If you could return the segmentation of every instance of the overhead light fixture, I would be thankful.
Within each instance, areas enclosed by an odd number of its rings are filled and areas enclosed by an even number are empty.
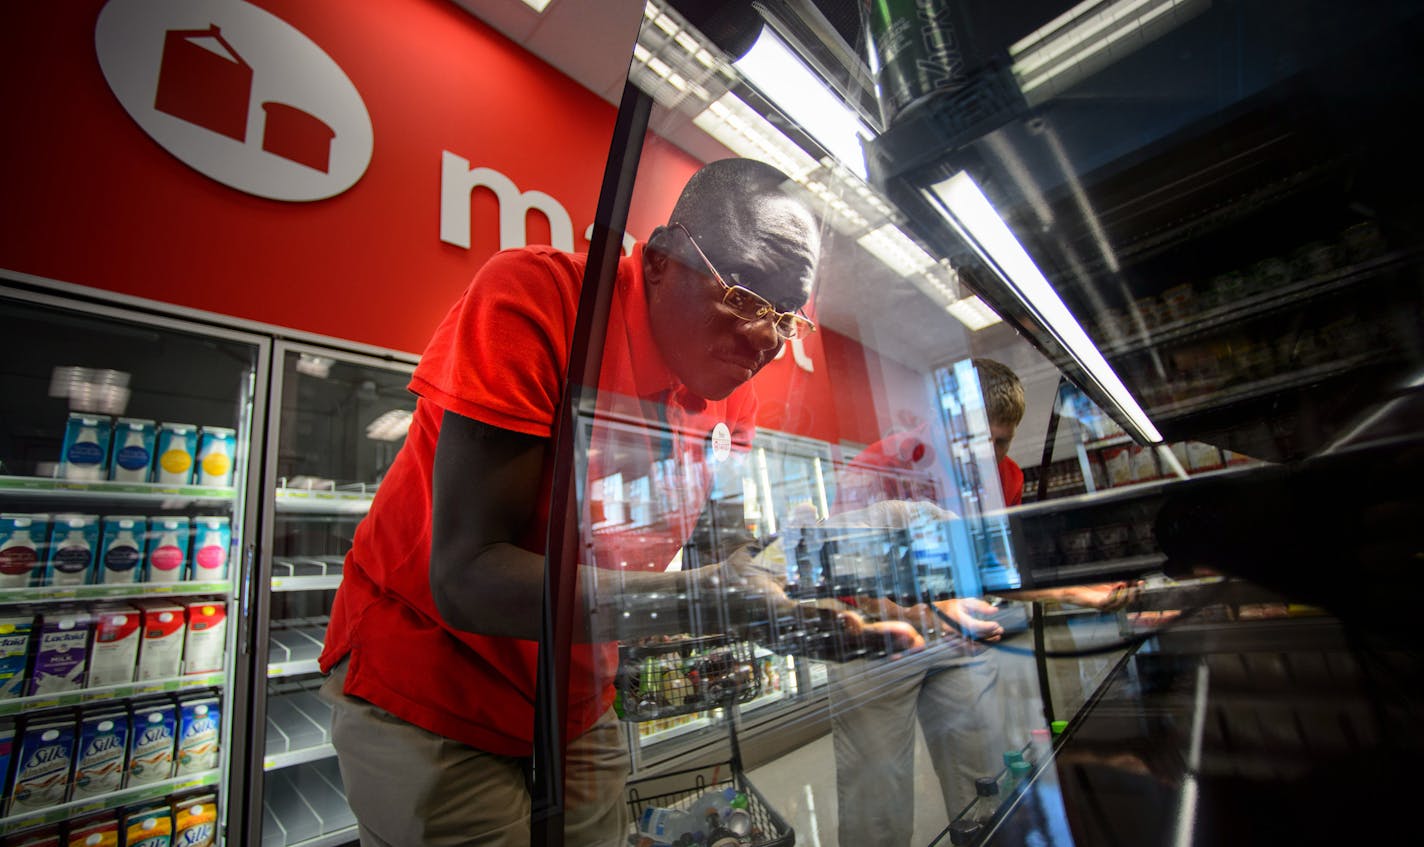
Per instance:
[[[552,0],[522,0],[525,4],[536,12],[542,14]]]
[[[395,409],[386,412],[374,419],[366,428],[366,434],[369,439],[380,441],[397,441],[405,437],[412,423],[412,412],[404,409]]]
[[[1079,4],[1010,47],[1012,70],[1030,105],[1042,102],[1093,73],[1133,52],[1210,7],[1210,0],[1088,0]]]
[[[1002,321],[999,315],[987,306],[981,299],[974,295],[957,300],[946,307],[947,311],[972,331],[978,331]]]
[[[901,276],[908,277],[932,267],[937,261],[895,225],[888,223],[866,233],[857,239],[857,243]]]
[[[329,377],[331,367],[336,363],[333,358],[304,353],[300,353],[295,363],[295,369],[300,373],[311,376],[324,379]]]
[[[791,118],[837,160],[863,180],[867,175],[861,140],[873,134],[845,104],[768,26],[764,26],[757,40],[745,55],[733,63],[734,68],[785,114]]]
[[[1003,279],[1020,302],[1055,338],[1118,407],[1140,440],[1158,444],[1164,439],[1128,390],[975,182],[966,172],[961,172],[921,192],[987,266]]]

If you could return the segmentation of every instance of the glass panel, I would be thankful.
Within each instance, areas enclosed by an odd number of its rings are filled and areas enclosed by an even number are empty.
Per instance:
[[[246,544],[244,515],[255,383],[263,357],[257,339],[232,333],[212,334],[182,321],[8,293],[0,296],[7,352],[0,359],[0,629],[5,643],[0,676],[0,729],[14,755],[0,835],[76,818],[79,814],[195,799],[217,806],[221,827],[238,792],[231,791],[234,720],[242,720],[243,703],[233,703],[237,627],[228,625]],[[66,766],[50,780],[54,760]]]
[[[629,795],[667,797],[658,815],[690,809],[663,773],[691,743],[725,745],[737,785],[823,843],[1090,843],[1097,834],[1084,810],[1125,796],[1103,781],[1084,794],[1074,761],[1047,769],[1055,720],[1063,750],[1106,692],[1147,703],[1166,685],[1175,720],[1200,734],[1163,739],[1151,753],[1188,764],[1172,773],[1152,769],[1173,798],[1209,797],[1216,826],[1243,814],[1220,793],[1279,794],[1283,774],[1259,765],[1263,748],[1232,749],[1233,770],[1199,757],[1201,732],[1239,733],[1271,711],[1233,711],[1216,727],[1176,695],[1199,678],[1154,656],[1175,633],[1174,649],[1196,656],[1257,627],[1279,646],[1300,622],[1375,636],[1388,629],[1363,610],[1382,600],[1349,563],[1364,563],[1382,584],[1412,585],[1404,524],[1378,520],[1418,502],[1392,482],[1418,470],[1420,197],[1408,180],[1414,150],[1397,117],[1420,99],[1419,3],[1154,2],[701,4],[654,1],[635,49],[629,78],[655,101],[645,149],[669,141],[695,154],[683,170],[643,168],[628,218],[651,320],[637,345],[637,278],[620,274],[595,399],[580,406],[579,501],[592,621],[620,640],[619,691],[627,723],[706,718],[674,739],[643,733]],[[818,272],[803,307],[785,253],[805,235],[791,210],[771,224],[750,200],[674,204],[687,173],[730,152],[778,167],[780,196],[810,209]],[[785,312],[800,309],[818,330],[778,345],[770,325],[721,312],[721,282],[734,278]],[[751,712],[761,682],[739,648],[748,642],[785,660],[797,685],[765,712]],[[1334,762],[1292,741],[1292,765],[1327,790]],[[1401,716],[1418,706],[1408,686],[1374,701],[1356,689],[1347,698]],[[891,622],[910,623],[929,643],[912,653],[883,638]],[[854,615],[879,626],[871,638],[847,636]],[[574,663],[574,674],[599,687],[611,674]],[[1389,726],[1417,751],[1420,733],[1400,719]],[[1361,541],[1366,524],[1392,540],[1384,549]],[[757,412],[737,416],[741,391],[757,393]],[[780,843],[775,819],[753,843]],[[1383,751],[1368,745],[1360,760],[1379,768]],[[1006,415],[1003,385],[1023,388]]]
[[[355,838],[355,818],[348,805],[330,737],[331,706],[317,694],[323,680],[316,662],[356,527],[367,512],[378,487],[405,438],[416,400],[406,389],[411,368],[397,363],[379,365],[339,352],[312,348],[283,351],[280,413],[275,454],[274,524],[270,554],[265,707],[254,724],[256,746],[263,751],[263,803],[252,814],[260,814],[262,839],[303,837],[331,844]]]

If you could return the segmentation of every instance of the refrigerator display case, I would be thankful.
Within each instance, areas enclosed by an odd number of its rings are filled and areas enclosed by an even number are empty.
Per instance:
[[[416,400],[406,389],[414,362],[393,356],[384,358],[283,341],[275,347],[266,472],[274,484],[264,499],[264,535],[254,603],[256,676],[251,721],[249,830],[252,844],[315,847],[355,841],[355,819],[347,803],[330,737],[330,708],[317,692],[323,680],[317,663],[335,590],[340,585],[344,560],[356,529],[404,438]]]
[[[117,822],[137,812],[169,814],[187,802],[215,806],[220,830],[242,801],[246,677],[241,628],[244,581],[255,534],[248,507],[257,472],[250,460],[254,428],[266,415],[261,386],[270,347],[262,336],[4,283],[0,285],[6,352],[0,362],[0,586],[4,663],[0,690],[4,791],[0,833],[7,836],[68,821]]]
[[[819,327],[785,346],[832,372],[780,381],[770,366],[752,379],[776,434],[822,442],[824,498],[805,509],[813,529],[853,548],[823,591],[795,598],[797,608],[851,600],[864,615],[892,616],[930,602],[1141,579],[1116,626],[1096,617],[1089,633],[1041,605],[1029,623],[1039,696],[1061,732],[1048,746],[1024,745],[1029,775],[991,760],[970,765],[994,780],[1000,801],[973,803],[973,778],[941,774],[943,809],[917,809],[912,843],[1230,843],[1240,831],[1266,843],[1347,839],[1355,823],[1343,816],[1270,829],[1245,822],[1291,818],[1296,795],[1321,808],[1357,793],[1361,773],[1385,785],[1377,813],[1407,826],[1401,788],[1419,750],[1420,671],[1408,607],[1419,585],[1413,527],[1421,446],[1421,215],[1409,137],[1398,120],[1424,95],[1417,49],[1424,13],[1419,3],[1073,2],[947,4],[935,15],[916,15],[926,4],[772,1],[742,4],[649,3],[634,53],[598,223],[612,234],[624,228],[643,133],[684,140],[708,161],[731,153],[772,163],[789,176],[782,189],[817,213],[821,246],[815,294],[804,314]],[[784,465],[772,452],[727,441],[623,400],[601,377],[616,240],[594,238],[567,411],[568,501],[556,486],[550,580],[570,591],[576,551],[597,553],[610,539],[688,530],[677,566],[724,562],[742,548],[790,587],[803,575],[785,529],[765,519],[756,476]],[[1040,466],[1028,468],[1025,506],[1006,506],[971,358],[1046,361],[1062,376]],[[893,660],[890,648],[846,641],[827,616],[783,614],[773,603],[757,626],[732,625],[726,609],[748,598],[727,590],[686,627],[694,638],[732,630],[770,650],[829,668],[828,719],[888,703],[889,692],[837,701],[836,680]],[[702,537],[685,520],[699,513],[674,475],[619,468],[618,489],[644,487],[649,509],[606,512],[609,454],[630,460],[661,443],[710,467]],[[728,274],[777,291],[765,269],[723,244],[712,234],[679,227],[652,235],[686,272],[704,281],[714,310]],[[540,707],[557,716],[568,637],[555,618],[545,640]],[[930,649],[984,655],[932,623]],[[657,606],[633,598],[618,610],[652,630]],[[1073,691],[1049,666],[1065,660],[1079,669]],[[1072,430],[1072,451],[1055,455],[1059,423]],[[792,60],[767,72],[764,45]],[[801,73],[813,81],[795,94],[781,85]],[[918,504],[889,520],[883,501]],[[914,77],[927,54],[940,73]]]

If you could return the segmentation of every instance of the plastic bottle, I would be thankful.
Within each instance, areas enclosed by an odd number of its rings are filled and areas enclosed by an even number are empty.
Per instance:
[[[1034,767],[1040,767],[1048,761],[1052,753],[1052,737],[1048,728],[1035,728],[1030,731],[1030,744],[1026,758]]]
[[[749,836],[752,826],[748,800],[745,794],[730,786],[722,788],[710,790],[696,800],[694,808],[702,810],[703,815],[716,814],[721,825],[737,838]]]
[[[1001,800],[998,781],[994,776],[979,777],[975,782],[976,792],[976,799],[962,817],[967,820],[984,825],[991,821],[998,809]]]
[[[708,834],[706,843],[708,847],[741,847],[743,842],[739,836],[727,828],[714,809],[709,808],[706,812],[706,818]]]
[[[689,840],[693,843],[699,843],[703,837],[703,827],[697,816],[682,810],[657,807],[649,807],[644,809],[639,821],[639,834],[648,839],[655,845],[674,845],[680,842],[685,843]]]
[[[50,577],[50,584],[57,586],[68,586],[83,585],[87,583],[93,559],[93,550],[89,541],[85,536],[83,525],[71,522],[69,530],[52,554],[53,572]]]
[[[39,564],[39,556],[37,544],[31,535],[31,520],[27,518],[15,518],[13,534],[0,547],[0,587],[8,588],[19,587],[28,587]]]
[[[1010,778],[1009,783],[1012,790],[1017,790],[1023,786],[1028,780],[1032,772],[1033,766],[1025,760],[1021,759],[1010,764],[1009,768]]]
[[[950,845],[972,845],[977,841],[983,830],[982,825],[977,822],[961,818],[950,823],[949,830]]]
[[[103,557],[103,583],[124,583],[137,581],[139,574],[135,570],[140,563],[142,555],[142,546],[135,537],[132,525],[121,525],[113,539],[105,550]]]

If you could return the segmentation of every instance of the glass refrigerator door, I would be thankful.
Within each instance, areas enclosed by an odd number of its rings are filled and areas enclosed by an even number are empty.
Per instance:
[[[317,665],[329,612],[356,526],[364,516],[385,473],[404,440],[416,399],[405,389],[413,366],[404,362],[279,342],[273,386],[267,473],[275,483],[265,507],[265,532],[256,607],[257,661],[266,674],[257,681],[251,731],[252,802],[248,823],[252,844],[314,847],[354,841],[356,822],[347,804],[329,734],[329,709],[316,693],[323,679]]]
[[[628,211],[608,224],[644,243],[628,257],[652,282],[650,329],[640,335],[626,267],[589,273],[607,292],[607,338],[595,327],[574,406],[577,540],[552,571],[593,563],[583,601],[623,624],[615,670],[582,653],[571,664],[570,688],[614,684],[625,723],[666,722],[716,706],[705,736],[728,735],[721,775],[768,810],[754,843],[774,843],[812,826],[823,843],[984,843],[1018,794],[1016,758],[1044,770],[1032,730],[1050,729],[1036,696],[1056,684],[1041,662],[1055,651],[1085,657],[1154,652],[1167,637],[1184,660],[1140,661],[1141,685],[1116,663],[1084,660],[1062,702],[1089,713],[1109,676],[1116,698],[1165,687],[1185,731],[1151,752],[1187,763],[1170,776],[1177,798],[1216,803],[1198,832],[1178,827],[1183,843],[1221,840],[1241,810],[1222,792],[1281,797],[1287,771],[1268,769],[1254,744],[1215,760],[1201,744],[1254,729],[1287,741],[1292,776],[1347,790],[1334,765],[1370,765],[1407,781],[1376,740],[1383,725],[1413,754],[1424,746],[1414,722],[1423,676],[1406,626],[1420,581],[1408,518],[1420,509],[1421,221],[1413,139],[1398,119],[1424,96],[1420,3],[1062,2],[652,3],[635,47],[621,123],[629,153],[605,179],[606,208]],[[1237,623],[1269,633],[1250,645],[1280,645],[1270,609],[1319,618],[1381,650],[1339,672],[1382,687],[1341,687],[1383,716],[1355,758],[1309,745],[1310,730],[1263,726],[1275,711],[1250,707],[1205,717],[1197,662]],[[735,154],[777,166],[783,194],[812,209],[819,271],[805,307],[789,290],[784,240],[750,249],[739,225],[755,218],[757,203],[672,206],[687,173],[646,167],[614,194],[657,135],[709,161]],[[785,731],[761,734],[742,701],[758,696],[757,648],[813,662],[829,681]],[[1113,583],[1144,578],[1129,626],[1096,616],[1046,649],[1023,602],[982,609],[980,597],[1114,607]],[[803,744],[809,725],[833,741],[834,776],[808,770],[771,787],[755,766]],[[824,608],[853,609],[869,623],[910,622],[928,647],[900,657],[889,643],[850,637]],[[660,761],[629,787],[631,811],[690,808]],[[1006,422],[984,360],[1006,364],[1024,386],[1027,411]],[[718,400],[743,379],[761,400],[750,421]],[[827,784],[859,800],[813,820],[803,817]],[[753,345],[794,312],[814,323],[773,347]],[[670,591],[642,592],[643,573],[688,572]],[[821,478],[812,485],[792,455],[819,456]],[[1003,628],[994,648],[963,637],[990,632],[965,615]],[[1229,693],[1268,697],[1251,679],[1227,678]],[[756,585],[698,571],[756,568]],[[976,738],[948,718],[972,714]]]
[[[6,351],[0,362],[0,716],[6,775],[0,833],[7,835],[65,821],[138,819],[198,804],[223,833],[245,777],[241,757],[245,678],[239,640],[241,583],[253,528],[245,507],[256,472],[250,461],[253,422],[261,419],[268,346],[263,338],[168,317],[0,287]]]

